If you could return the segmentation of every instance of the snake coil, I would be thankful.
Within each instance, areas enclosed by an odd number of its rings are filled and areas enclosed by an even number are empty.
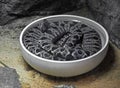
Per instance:
[[[92,55],[100,50],[102,46],[101,41],[101,39],[99,35],[95,30],[90,27],[86,25],[81,23],[82,22],[68,21],[64,20],[56,21],[50,21],[45,19],[36,26],[33,27],[27,30],[26,31],[23,36],[23,43],[26,48],[32,53],[40,57],[53,60],[64,61],[76,60],[84,58],[89,56]]]

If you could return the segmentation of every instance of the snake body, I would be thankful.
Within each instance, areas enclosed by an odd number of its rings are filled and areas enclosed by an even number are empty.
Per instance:
[[[100,34],[99,36],[98,32],[93,29],[87,25],[80,22],[70,21],[63,20],[57,21],[50,21],[45,19],[36,26],[32,27],[25,31],[23,38],[23,43],[26,48],[32,53],[40,57],[53,60],[64,61],[68,61],[81,59],[89,56],[92,55],[100,50],[102,46],[101,41]]]

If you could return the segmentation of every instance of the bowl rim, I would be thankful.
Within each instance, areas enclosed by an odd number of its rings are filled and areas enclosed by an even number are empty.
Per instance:
[[[48,16],[40,18],[28,24],[22,31],[20,35],[19,40],[21,47],[22,48],[23,48],[25,52],[29,54],[33,57],[35,57],[35,59],[37,59],[48,62],[57,63],[71,63],[80,62],[85,60],[92,59],[92,57],[96,56],[97,55],[103,51],[107,46],[109,42],[109,37],[107,32],[104,27],[97,22],[90,19],[86,17],[73,15],[51,15],[53,16]],[[85,58],[80,59],[76,60],[67,61],[63,61],[51,60],[40,57],[32,53],[28,50],[27,50],[22,41],[22,38],[24,33],[27,29],[29,27],[33,24],[39,21],[50,18],[57,17],[63,17],[61,16],[65,17],[69,17],[76,18],[84,19],[90,21],[95,24],[97,24],[97,26],[98,26],[104,31],[106,39],[105,43],[99,51],[92,55]]]

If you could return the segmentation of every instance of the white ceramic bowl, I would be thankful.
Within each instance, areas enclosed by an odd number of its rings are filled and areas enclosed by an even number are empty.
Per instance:
[[[53,15],[55,16],[50,16],[42,18],[39,19],[34,21],[24,28],[22,32],[21,31],[20,40],[20,48],[22,52],[22,54],[26,62],[30,65],[35,69],[43,73],[54,76],[63,77],[67,77],[76,76],[87,72],[93,69],[101,63],[101,62],[104,58],[108,49],[108,44],[109,40],[108,33],[106,31],[101,25],[94,21],[84,17],[72,15]],[[97,29],[96,31],[99,33],[102,41],[102,46],[101,50],[100,50],[96,53],[88,57],[82,59],[70,61],[58,61],[45,59],[37,56],[26,49],[23,43],[22,38],[24,33],[27,29],[32,27],[44,19],[56,19],[54,20],[63,19],[68,19],[76,21],[80,21],[88,25],[93,28]]]

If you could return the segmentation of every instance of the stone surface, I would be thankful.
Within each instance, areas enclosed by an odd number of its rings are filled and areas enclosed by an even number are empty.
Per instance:
[[[30,67],[24,60],[22,56],[21,52],[19,48],[19,35],[23,28],[29,23],[41,17],[42,16],[34,16],[30,17],[27,17],[19,19],[17,19],[8,24],[4,26],[0,26],[0,61],[1,61],[8,66],[12,68],[16,69],[16,70],[20,77],[20,81],[22,85],[22,88],[52,88],[55,86],[64,84],[69,85],[75,85],[76,88],[118,88],[120,85],[120,50],[114,46],[112,44],[109,48],[108,53],[106,57],[102,63],[95,69],[90,72],[86,73],[86,74],[70,78],[59,78],[48,76],[37,71]],[[91,13],[86,9],[81,10],[83,11],[75,11],[67,13],[68,14],[78,14],[83,16],[88,17],[92,19]],[[84,11],[83,12],[83,13],[80,12]]]
[[[71,85],[56,85],[58,86],[54,86],[54,88],[75,88],[75,86]]]
[[[84,5],[85,1],[85,0],[59,0],[55,1],[57,0],[0,0],[0,25],[6,24],[7,22],[11,22],[9,21],[20,17],[21,17],[33,15],[46,15],[59,14],[65,12],[70,11],[81,8]]]
[[[0,88],[21,88],[21,86],[18,78],[19,78],[17,73],[16,73],[15,69],[10,68],[6,67],[0,67]]]
[[[120,1],[118,0],[88,0],[88,5],[93,14],[94,18],[106,28],[110,36],[110,40],[114,43],[120,48],[120,35],[119,37],[120,31]]]

